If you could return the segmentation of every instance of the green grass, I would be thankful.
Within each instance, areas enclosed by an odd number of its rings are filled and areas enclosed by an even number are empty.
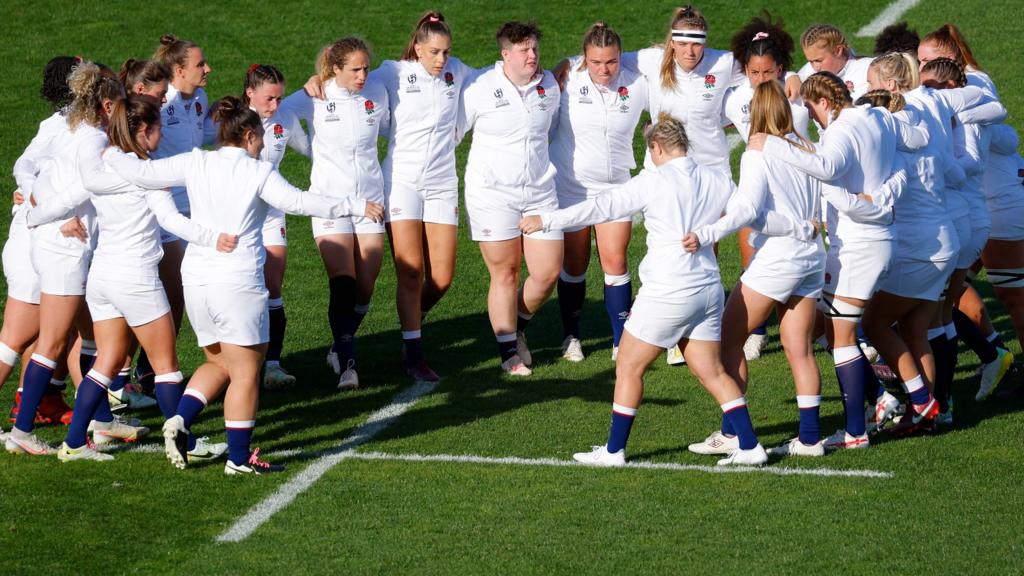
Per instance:
[[[896,474],[893,479],[856,479],[373,461],[346,460],[245,541],[233,545],[212,543],[238,517],[308,465],[300,456],[281,458],[290,472],[275,478],[224,478],[220,463],[177,472],[159,454],[121,453],[112,465],[62,465],[55,460],[0,455],[0,571],[7,573],[325,573],[636,573],[1020,573],[1024,568],[1021,532],[1022,401],[973,403],[975,356],[963,353],[955,391],[957,427],[943,436],[880,443],[867,451],[835,454],[816,462],[786,461],[785,466],[883,470]],[[255,61],[277,64],[296,89],[310,73],[318,48],[338,36],[359,32],[373,44],[375,62],[398,54],[423,3],[93,3],[9,1],[0,24],[2,163],[0,190],[14,190],[9,169],[48,112],[37,95],[41,67],[56,53],[78,54],[110,64],[151,54],[160,33],[171,32],[200,42],[214,70],[208,90],[212,98],[240,91],[244,70]],[[560,362],[557,303],[548,304],[530,327],[537,371],[529,380],[501,378],[485,310],[486,270],[462,226],[456,283],[425,324],[427,352],[445,381],[364,449],[397,453],[458,454],[561,459],[605,438],[613,380],[599,266],[591,265],[584,342],[589,358],[579,366]],[[285,289],[289,323],[284,362],[301,384],[291,393],[263,395],[256,442],[266,451],[327,449],[339,443],[408,383],[399,366],[394,271],[387,262],[359,342],[361,380],[372,385],[353,394],[338,395],[322,357],[330,340],[325,318],[327,283],[305,219],[289,218],[291,248]],[[545,66],[576,50],[588,24],[602,18],[620,31],[629,50],[661,40],[672,3],[473,3],[440,3],[456,34],[453,53],[474,67],[494,62],[493,32],[503,20],[537,18],[547,35],[541,47]],[[658,362],[647,377],[647,394],[629,446],[633,460],[710,464],[684,448],[716,427],[720,411],[688,372]],[[907,15],[922,34],[948,20],[959,24],[995,80],[1018,130],[1024,99],[1014,56],[1020,47],[1011,23],[1020,17],[1012,1],[948,3],[926,0]],[[765,357],[751,365],[750,405],[757,430],[766,446],[779,443],[797,430],[792,380],[776,339]],[[777,9],[794,35],[812,22],[831,21],[852,34],[888,3],[871,0],[840,6],[802,0]],[[761,2],[703,2],[712,25],[710,44],[720,48]],[[824,395],[822,426],[827,433],[843,424],[831,360],[820,354]],[[727,286],[739,277],[735,241],[723,242],[720,258]],[[282,170],[295,185],[308,185],[308,161],[289,154]],[[222,438],[220,404],[211,406],[195,427],[199,433]],[[185,329],[179,351],[187,374],[201,361],[194,337]],[[989,303],[1002,334],[1012,341],[1009,319],[997,302]],[[644,249],[641,227],[629,253],[634,272]],[[46,426],[40,435],[59,442],[64,429]],[[148,426],[159,428],[160,418],[155,412],[142,414]],[[0,406],[10,403],[15,385],[0,391]],[[871,40],[855,39],[859,52],[870,52]]]

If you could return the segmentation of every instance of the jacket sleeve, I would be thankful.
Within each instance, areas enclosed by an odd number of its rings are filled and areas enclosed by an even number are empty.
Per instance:
[[[278,171],[271,168],[265,181],[259,192],[260,197],[269,204],[287,213],[306,216],[314,216],[331,219],[349,216],[362,216],[365,212],[366,200],[357,197],[334,198],[303,191],[291,185]]]
[[[545,231],[565,229],[577,226],[592,225],[626,217],[643,210],[647,206],[651,173],[643,172],[618,188],[610,190],[573,206],[540,214]]]
[[[708,245],[719,241],[723,238],[754,222],[764,206],[769,186],[765,164],[762,154],[756,151],[747,151],[742,156],[739,186],[729,199],[725,214],[715,223],[701,227],[694,231],[701,245]]]
[[[181,214],[177,209],[171,193],[164,189],[148,191],[145,196],[150,211],[154,214],[162,228],[190,243],[206,247],[215,246],[218,234],[203,227]]]
[[[785,139],[774,136],[768,136],[764,146],[764,153],[789,164],[801,171],[820,180],[827,181],[834,180],[845,172],[849,162],[853,161],[853,147],[849,143],[848,136],[843,133],[832,133],[820,147],[817,153],[803,150],[792,145]]]
[[[139,187],[152,190],[185,185],[188,172],[196,154],[203,154],[198,149],[194,149],[190,152],[176,155],[165,159],[144,161],[134,157],[111,149],[103,156],[106,163],[125,180]]]

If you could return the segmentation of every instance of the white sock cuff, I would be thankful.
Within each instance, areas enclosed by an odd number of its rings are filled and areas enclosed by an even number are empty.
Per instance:
[[[81,344],[80,353],[85,355],[92,356],[97,356],[97,351],[96,344],[94,340],[90,340],[82,339]]]
[[[999,336],[999,334],[997,331],[993,331],[990,335],[986,337],[986,341],[990,342],[994,342]]]
[[[118,372],[118,376],[121,377],[121,376],[126,377],[130,376],[131,368],[129,367],[125,367],[127,368],[123,368]]]
[[[607,286],[621,286],[627,284],[631,282],[631,275],[628,271],[624,274],[620,275],[616,275],[604,274],[604,284]]]
[[[255,427],[255,420],[248,420],[244,421],[236,420],[224,420],[225,428],[230,429],[251,429]]]
[[[571,275],[563,269],[560,272],[559,278],[564,282],[569,283],[581,283],[585,282],[586,278],[586,273],[577,276]]]
[[[0,361],[9,366],[14,367],[17,363],[20,356],[19,354],[4,343],[0,342]]]
[[[268,307],[271,309],[278,309],[283,308],[284,304],[283,298],[269,298],[268,301]]]
[[[87,373],[86,377],[94,381],[102,386],[102,387],[107,388],[111,385],[112,379],[104,375],[93,369]]]
[[[909,394],[913,393],[925,387],[923,380],[920,375],[919,375],[903,383],[903,386],[906,392]]]
[[[402,340],[418,339],[422,337],[422,330],[411,330],[409,331],[401,331]]]
[[[821,395],[797,395],[796,398],[798,409],[819,407],[821,403]]]
[[[190,396],[196,399],[201,402],[204,406],[208,405],[208,401],[204,394],[200,391],[192,388],[188,388],[184,391],[183,396]]]
[[[50,384],[56,386],[61,386],[66,384],[64,379],[55,377],[50,379]]]
[[[184,380],[183,374],[180,370],[176,372],[154,375],[154,384],[178,384]],[[206,404],[204,397],[202,402]]]
[[[952,339],[957,336],[957,332],[954,323],[949,323],[944,326],[945,334],[948,339]]]
[[[854,360],[862,355],[862,352],[858,346],[854,345],[852,346],[846,346],[833,349],[833,354],[834,364],[837,366],[847,363]]]
[[[946,333],[945,328],[940,326],[936,328],[929,328],[927,331],[927,339],[932,340],[937,338],[941,336],[945,336]]]
[[[353,309],[356,314],[366,315],[370,309],[371,305],[370,302],[366,304],[356,304]]]
[[[613,412],[618,413],[622,415],[633,417],[637,414],[638,408],[632,408],[614,403],[612,407]]]
[[[35,362],[51,370],[55,369],[57,365],[57,362],[34,352],[31,356],[31,361]]]
[[[531,320],[534,316],[534,314],[527,313],[519,311],[517,311],[517,313],[518,317],[523,319],[526,320]]]
[[[512,333],[510,334],[495,334],[496,340],[500,343],[513,342],[517,340],[517,333]]]
[[[720,405],[723,413],[728,412],[732,410],[737,408],[746,406],[745,396],[741,396],[741,397],[731,401],[729,401]]]

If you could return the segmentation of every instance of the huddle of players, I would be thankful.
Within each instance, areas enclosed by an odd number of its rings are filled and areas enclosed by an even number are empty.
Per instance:
[[[1008,279],[996,291],[1013,315],[1021,277],[1024,234],[1013,236],[1023,220],[1002,213],[1020,208],[1020,177],[992,167],[999,153],[1016,163],[1016,134],[1001,122],[1007,114],[955,28],[947,25],[920,43],[941,57],[923,66],[896,52],[873,60],[854,57],[840,31],[829,25],[812,27],[800,38],[809,67],[789,75],[794,41],[767,13],[734,35],[731,53],[705,47],[708,23],[697,8],[675,10],[664,45],[625,54],[613,29],[599,22],[585,33],[582,52],[550,72],[539,69],[540,30],[533,24],[507,22],[496,33],[501,61],[477,71],[449,56],[453,34],[440,13],[428,12],[418,21],[402,58],[369,71],[370,49],[358,38],[343,38],[324,48],[306,87],[284,98],[284,76],[271,65],[253,65],[246,74],[243,96],[209,105],[202,87],[210,70],[198,45],[166,35],[153,61],[126,61],[119,82],[100,64],[55,59],[47,68],[44,91],[56,108],[14,169],[20,193],[3,262],[10,290],[0,342],[0,369],[8,376],[22,353],[27,355],[15,429],[5,438],[8,451],[44,455],[55,451],[32,434],[33,416],[71,422],[59,459],[107,460],[99,444],[139,438],[149,430],[110,413],[110,399],[143,405],[148,397],[125,386],[136,341],[143,348],[140,382],[150,381],[162,413],[167,457],[177,466],[227,453],[226,474],[280,471],[251,448],[259,386],[284,387],[295,381],[280,365],[285,320],[281,289],[286,258],[285,212],[313,216],[314,236],[329,278],[328,318],[334,342],[327,357],[343,389],[356,389],[355,336],[372,296],[387,230],[398,277],[397,299],[407,373],[418,381],[438,381],[422,350],[422,320],[452,284],[458,216],[454,147],[469,130],[475,132],[464,177],[468,220],[490,274],[488,310],[506,374],[531,375],[525,327],[557,286],[564,330],[563,355],[581,362],[580,323],[592,225],[597,238],[616,359],[616,388],[609,442],[577,459],[598,464],[619,464],[642,394],[642,373],[663,349],[676,349],[723,409],[723,427],[691,451],[729,456],[721,463],[761,464],[768,459],[751,426],[745,402],[747,338],[776,310],[800,405],[800,435],[774,451],[804,455],[869,445],[866,426],[884,427],[900,403],[880,385],[856,341],[858,321],[910,395],[910,407],[894,430],[904,434],[949,417],[947,365],[935,366],[954,311],[966,271],[986,254],[988,234],[1013,250],[994,249],[988,276]],[[818,424],[820,381],[811,342],[823,328],[833,352],[847,412],[847,428],[823,441]],[[712,243],[742,228],[754,229],[741,245],[756,248],[736,289],[725,303]],[[173,346],[184,308],[208,359],[184,387]],[[225,390],[226,445],[195,438],[188,429],[207,403]],[[625,257],[634,213],[644,213],[648,247],[635,302]],[[294,190],[276,170],[288,145],[313,159],[310,191]],[[73,412],[62,401],[65,348],[74,327],[79,335],[79,390]],[[988,395],[1013,358],[981,336],[984,366],[980,399]],[[737,189],[731,180],[724,124],[734,124],[748,144]],[[647,129],[646,169],[633,179],[632,137],[644,109],[657,121]],[[808,117],[820,125],[821,143],[807,141]],[[385,162],[377,162],[377,136],[390,140]],[[817,223],[827,219],[829,251],[825,252]],[[530,272],[520,288],[522,259]],[[865,106],[852,105],[870,87]]]

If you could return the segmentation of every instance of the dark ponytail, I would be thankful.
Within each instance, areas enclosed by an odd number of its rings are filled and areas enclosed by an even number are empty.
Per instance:
[[[795,48],[794,39],[785,31],[781,17],[773,21],[770,13],[765,11],[760,15],[755,17],[732,37],[730,44],[734,57],[745,69],[753,56],[770,56],[784,71],[789,70],[792,64],[792,54]]]
[[[438,35],[443,36],[451,40],[451,31],[444,18],[443,14],[438,11],[431,10],[423,14],[418,21],[408,42],[402,54],[401,60],[416,60],[417,56],[415,50],[415,45],[427,42],[431,35]]]
[[[254,132],[261,136],[263,129],[261,121],[257,113],[251,109],[238,98],[233,96],[226,96],[217,102],[213,114],[213,120],[219,124],[217,145],[222,146],[240,146],[245,144],[246,137],[249,132]]]
[[[248,92],[249,89],[256,90],[265,83],[276,84],[284,84],[285,80],[283,74],[275,67],[271,65],[257,64],[253,64],[249,69],[246,75],[242,95],[242,101],[245,106],[249,106],[250,102]]]

